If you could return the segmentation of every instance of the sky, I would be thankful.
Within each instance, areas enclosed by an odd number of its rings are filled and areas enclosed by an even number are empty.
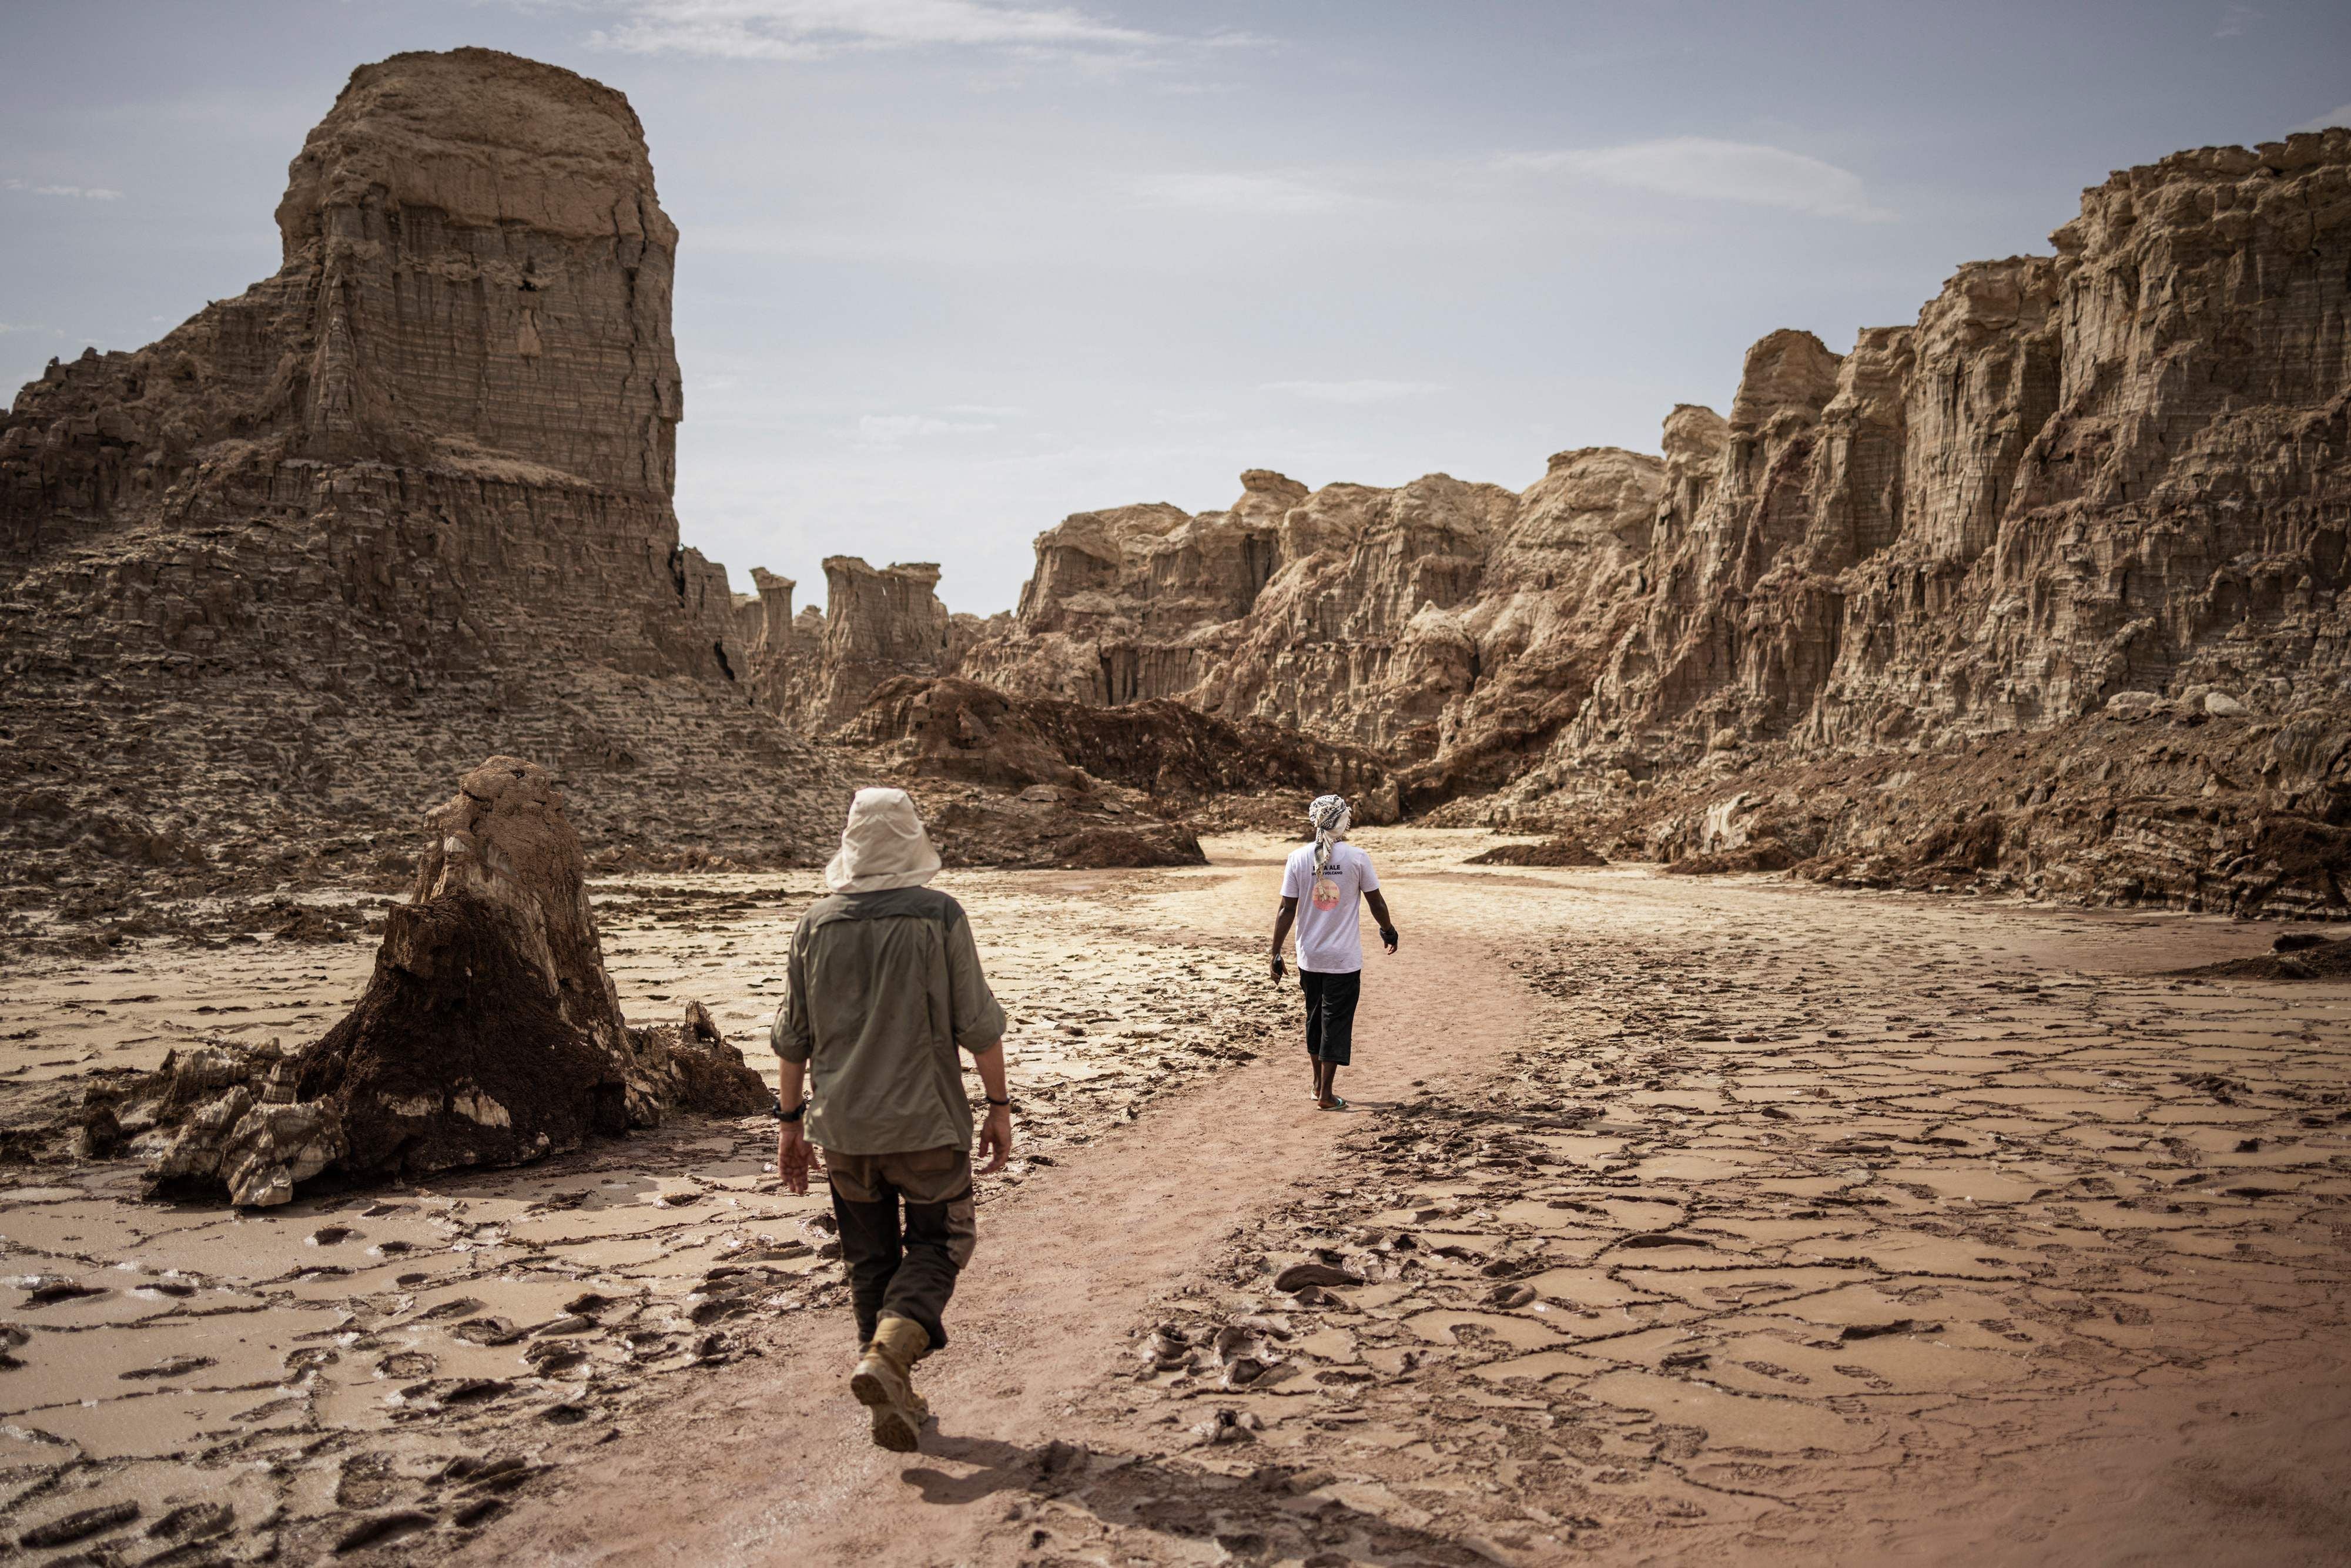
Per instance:
[[[682,230],[674,306],[685,394],[676,501],[684,540],[730,567],[738,591],[756,564],[799,580],[799,602],[820,601],[824,556],[940,562],[948,605],[984,613],[1013,604],[1040,533],[1069,513],[1141,501],[1227,507],[1244,467],[1273,467],[1306,483],[1397,484],[1432,471],[1523,488],[1558,449],[1608,444],[1648,451],[1676,402],[1728,406],[1747,345],[1778,327],[1806,328],[1843,352],[1862,327],[1909,321],[1961,261],[2037,251],[2106,172],[2189,148],[2351,121],[2351,6],[2336,3],[1843,4],[1398,0],[7,0],[0,72],[0,381],[12,388],[86,346],[131,350],[275,270],[285,167],[355,66],[403,49],[491,46],[569,67],[624,90],[645,124],[662,202]]]

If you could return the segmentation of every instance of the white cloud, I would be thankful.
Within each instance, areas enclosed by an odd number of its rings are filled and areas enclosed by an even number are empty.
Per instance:
[[[888,450],[898,448],[909,439],[944,434],[987,433],[999,428],[991,421],[953,421],[921,415],[866,415],[860,417],[857,427],[857,444],[869,449]]]
[[[1291,381],[1263,383],[1259,390],[1332,403],[1358,405],[1395,401],[1435,392],[1445,390],[1437,383],[1382,380],[1355,380],[1340,382]]]
[[[2351,103],[2346,103],[2312,120],[2292,128],[2288,133],[2322,131],[2335,127],[2351,127]]]
[[[998,0],[609,0],[599,8],[621,12],[619,21],[589,36],[592,47],[641,54],[670,53],[758,60],[802,61],[826,58],[851,52],[942,47],[984,47],[1021,53],[1067,56],[1151,51],[1181,40],[1111,22],[1071,6],[1004,4]],[[1223,46],[1232,40],[1219,37],[1197,41]]]
[[[99,201],[115,201],[122,198],[123,193],[112,189],[53,183],[37,183],[19,178],[0,179],[0,188],[36,195]]]
[[[2213,35],[2217,37],[2232,37],[2241,36],[2254,23],[2262,19],[2265,14],[2253,6],[2242,4],[2232,4],[2226,5]]]
[[[1819,159],[1769,145],[1694,137],[1678,137],[1593,150],[1571,150],[1508,155],[1499,162],[1505,169],[1565,172],[1613,185],[1695,199],[1727,201],[1861,221],[1888,221],[1894,214],[1869,201],[1859,175]]]
[[[55,330],[36,323],[15,323],[0,321],[0,335],[12,333],[40,332],[47,331],[55,335]]]
[[[1361,204],[1364,199],[1336,189],[1285,175],[1222,172],[1150,176],[1134,183],[1130,192],[1140,205],[1238,214],[1295,215],[1332,212]]]

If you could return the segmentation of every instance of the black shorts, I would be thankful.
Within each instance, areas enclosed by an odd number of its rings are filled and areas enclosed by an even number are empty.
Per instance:
[[[1339,1066],[1351,1065],[1353,1023],[1360,995],[1361,972],[1321,973],[1301,969],[1300,975],[1306,1003],[1306,1045],[1311,1059]]]

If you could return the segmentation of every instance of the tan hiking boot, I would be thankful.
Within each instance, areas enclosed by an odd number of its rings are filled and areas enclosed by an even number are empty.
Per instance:
[[[926,1403],[914,1391],[911,1382],[912,1364],[930,1348],[927,1333],[918,1324],[898,1316],[882,1318],[873,1339],[866,1347],[850,1381],[852,1395],[872,1411],[872,1435],[876,1445],[897,1453],[916,1451],[921,1426],[929,1414]]]

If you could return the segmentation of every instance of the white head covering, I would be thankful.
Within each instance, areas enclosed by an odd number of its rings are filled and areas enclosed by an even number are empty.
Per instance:
[[[1314,873],[1319,877],[1327,866],[1334,841],[1345,837],[1351,820],[1350,808],[1343,798],[1334,793],[1317,797],[1310,805],[1307,815],[1315,833]]]
[[[857,791],[849,811],[840,851],[825,867],[826,884],[837,893],[860,893],[916,886],[928,883],[943,864],[904,789],[872,787]]]

